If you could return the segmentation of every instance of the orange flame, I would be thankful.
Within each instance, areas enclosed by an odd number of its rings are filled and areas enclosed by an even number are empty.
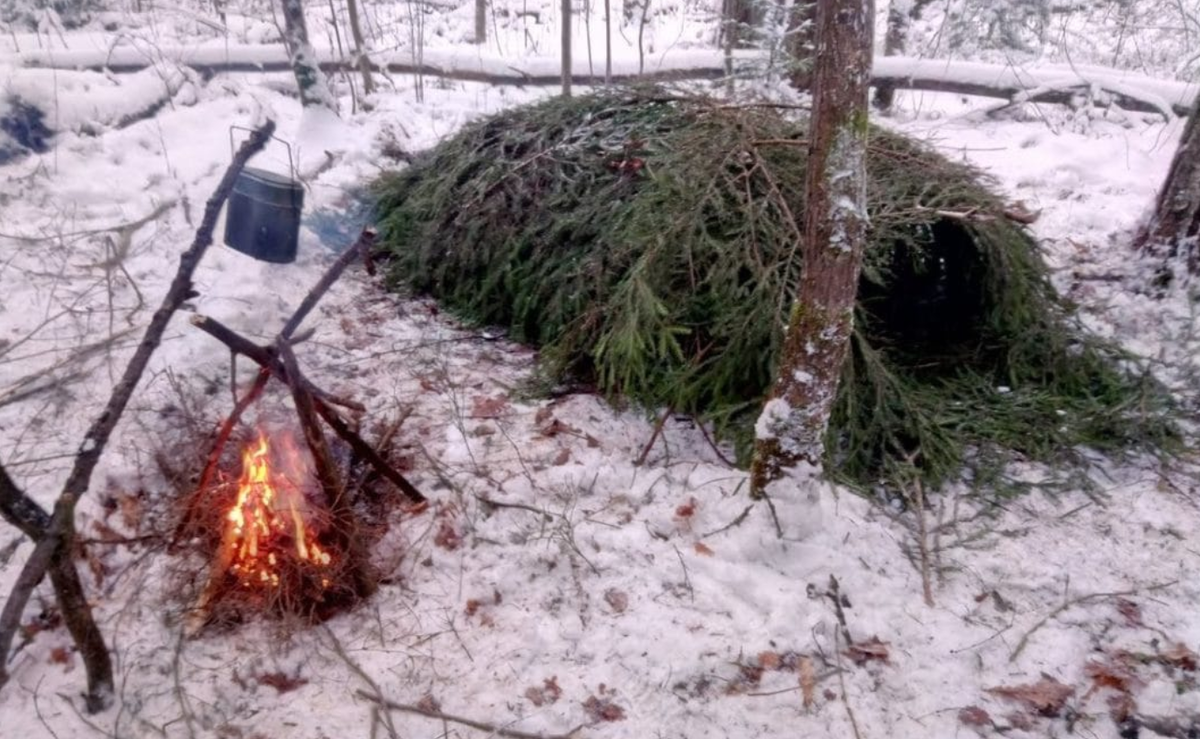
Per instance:
[[[299,560],[321,567],[330,565],[330,554],[322,550],[307,530],[304,515],[305,501],[303,493],[293,476],[302,475],[306,466],[294,444],[287,435],[281,435],[281,451],[285,457],[284,464],[277,466],[291,468],[285,471],[276,471],[272,464],[272,448],[265,433],[260,430],[257,440],[243,452],[242,471],[239,481],[236,501],[226,514],[223,541],[223,554],[230,562],[230,569],[246,587],[274,587],[280,584],[277,552],[286,551],[286,541],[289,537]]]

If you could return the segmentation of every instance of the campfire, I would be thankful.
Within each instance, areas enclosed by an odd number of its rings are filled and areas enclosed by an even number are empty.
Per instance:
[[[332,555],[320,547],[310,524],[314,509],[304,492],[305,481],[312,479],[311,468],[289,432],[280,432],[273,446],[267,433],[260,429],[255,440],[242,454],[242,471],[238,482],[236,499],[225,515],[219,559],[245,588],[276,588],[280,586],[279,567],[281,557],[293,557],[318,569],[329,568]]]
[[[310,621],[320,621],[372,594],[379,580],[370,561],[369,545],[387,528],[386,518],[400,495],[414,513],[424,509],[425,498],[390,462],[387,455],[403,414],[371,444],[357,430],[367,410],[358,402],[319,389],[302,371],[293,350],[298,327],[323,294],[356,257],[364,259],[371,272],[369,256],[375,233],[365,229],[356,244],[339,257],[299,306],[270,345],[258,345],[212,318],[195,315],[191,323],[260,366],[256,381],[235,400],[234,408],[219,427],[197,486],[191,489],[172,543],[197,546],[209,570],[188,623],[192,634],[212,623],[238,621],[258,613],[301,617]],[[293,403],[284,424],[261,404],[272,378],[285,388]],[[273,420],[246,434],[242,418],[251,408]],[[326,435],[326,428],[333,432],[335,447]]]

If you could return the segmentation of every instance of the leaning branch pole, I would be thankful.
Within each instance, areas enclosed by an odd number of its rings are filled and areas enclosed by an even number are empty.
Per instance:
[[[73,567],[70,557],[74,540],[74,512],[79,499],[85,494],[102,453],[163,336],[172,316],[193,293],[192,277],[207,248],[211,245],[218,216],[246,162],[264,148],[276,128],[273,121],[268,121],[249,137],[236,154],[206,206],[204,217],[191,245],[181,256],[179,267],[161,304],[154,314],[141,341],[104,409],[87,431],[77,453],[70,473],[44,532],[26,563],[0,617],[0,664],[6,662],[21,614],[36,585],[54,563]],[[88,664],[89,687],[86,698],[89,711],[102,710],[111,700],[113,685],[111,661],[101,639],[99,650],[95,643],[79,644],[81,653],[99,660],[100,664]],[[92,624],[91,640],[100,639],[99,633]],[[69,621],[75,614],[67,613],[64,603],[64,617]],[[82,632],[71,629],[73,637],[79,638]]]

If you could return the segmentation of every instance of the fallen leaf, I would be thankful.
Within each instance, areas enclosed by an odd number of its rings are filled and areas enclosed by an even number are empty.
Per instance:
[[[71,663],[71,651],[65,647],[59,646],[50,650],[49,662],[53,664],[68,665]]]
[[[553,416],[553,409],[549,406],[544,406],[538,409],[534,416],[535,424],[540,426],[550,420]]]
[[[295,690],[307,684],[308,680],[298,676],[294,677],[289,676],[281,672],[257,674],[254,678],[258,684],[273,687],[280,694]]]
[[[444,519],[439,522],[439,528],[434,538],[434,544],[449,551],[454,551],[461,545],[462,539],[452,523]]]
[[[957,716],[959,723],[968,726],[976,727],[991,726],[993,723],[991,718],[987,711],[977,706],[972,705],[963,708],[958,712]]]
[[[852,644],[844,652],[850,659],[860,666],[872,660],[881,661],[885,663],[889,662],[889,655],[888,644],[882,641],[876,636],[866,640]]]
[[[571,456],[570,449],[565,447],[560,449],[552,462],[553,465],[558,466],[564,465],[570,460]]]
[[[798,682],[802,693],[802,704],[804,709],[810,709],[814,703],[814,695],[816,683],[815,669],[811,658],[807,656],[803,656],[800,661]]]
[[[1138,683],[1137,678],[1129,668],[1110,659],[1103,663],[1090,660],[1085,666],[1085,674],[1093,683],[1094,689],[1103,688],[1109,688],[1123,692],[1130,692]]]
[[[482,604],[478,599],[471,598],[466,601],[465,612],[467,616],[474,616],[479,610]]]
[[[628,595],[623,591],[615,589],[607,589],[604,594],[604,598],[615,613],[622,613],[627,610],[629,601]]]
[[[714,552],[713,550],[702,542],[695,542],[694,549],[697,554],[704,556],[713,556]]]
[[[1184,643],[1178,642],[1159,653],[1159,657],[1166,663],[1186,671],[1196,671],[1198,663],[1198,655],[1190,649]]]
[[[759,653],[757,658],[759,666],[767,670],[778,670],[783,660],[777,652],[769,651],[764,651]]]
[[[564,433],[569,434],[580,434],[580,430],[562,422],[558,418],[553,418],[548,424],[542,425],[539,429],[539,433],[547,437],[554,437]]]
[[[494,418],[498,417],[507,409],[509,405],[507,397],[501,394],[494,397],[480,396],[476,396],[472,398],[472,418]]]
[[[693,496],[688,502],[677,507],[675,512],[675,516],[680,518],[687,519],[691,517],[696,513],[697,502]]]
[[[624,710],[607,698],[602,699],[592,695],[583,704],[586,713],[593,722],[613,722],[623,720],[625,716]]]
[[[1076,693],[1074,687],[1060,683],[1053,677],[1043,674],[1041,680],[1036,683],[1023,685],[988,688],[986,692],[1010,700],[1022,703],[1035,710],[1042,715],[1051,717],[1059,715],[1067,700]]]
[[[1139,627],[1144,625],[1140,608],[1137,603],[1123,598],[1118,598],[1116,602],[1116,606],[1119,613],[1124,619],[1126,625],[1132,627]]]
[[[535,707],[541,707],[547,704],[556,702],[561,697],[562,691],[557,682],[556,675],[543,680],[543,687],[530,686],[525,692],[525,696]]]

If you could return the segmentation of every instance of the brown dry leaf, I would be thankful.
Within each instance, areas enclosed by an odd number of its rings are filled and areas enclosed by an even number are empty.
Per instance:
[[[482,603],[477,599],[471,598],[466,601],[465,608],[465,612],[467,616],[473,616],[478,612],[482,605]]]
[[[545,693],[541,688],[533,687],[528,687],[524,694],[525,698],[536,707],[542,707],[548,702]]]
[[[803,656],[800,660],[799,667],[799,676],[798,680],[802,693],[802,700],[803,708],[807,710],[813,706],[816,683],[815,669],[811,658],[807,656]]]
[[[706,556],[714,556],[714,551],[702,542],[695,542],[694,547],[695,552],[699,555]]]
[[[472,410],[471,417],[476,419],[483,418],[498,418],[509,406],[508,398],[502,394],[493,397],[481,396],[476,396],[472,398]]]
[[[991,718],[987,711],[977,706],[972,705],[963,708],[958,712],[957,716],[959,723],[968,726],[976,727],[991,726],[993,723]]]
[[[1177,642],[1161,652],[1159,656],[1166,663],[1186,671],[1196,671],[1200,659],[1195,652],[1194,652],[1181,642]]]
[[[1109,688],[1122,692],[1129,692],[1139,684],[1138,679],[1128,667],[1110,659],[1104,663],[1089,661],[1085,666],[1084,674],[1093,681],[1094,689]]]
[[[1123,598],[1116,599],[1116,606],[1119,613],[1124,619],[1126,625],[1132,627],[1139,627],[1144,625],[1140,609],[1137,603]]]
[[[549,423],[539,427],[539,433],[547,437],[554,437],[564,433],[576,435],[581,434],[580,430],[565,423],[556,418],[552,418]]]
[[[691,497],[688,502],[677,507],[675,513],[676,518],[688,519],[694,515],[698,504],[695,498]]]
[[[551,463],[555,466],[561,466],[566,464],[571,458],[570,448],[563,447],[559,451]]]
[[[551,406],[543,406],[536,411],[534,419],[536,424],[540,426],[550,420],[553,416],[553,411]]]
[[[273,687],[281,694],[295,690],[308,683],[307,679],[299,677],[292,677],[280,672],[273,672],[256,675],[255,679],[258,684]]]
[[[53,664],[68,665],[72,663],[71,653],[68,648],[60,646],[51,649],[48,661]]]
[[[615,589],[607,589],[604,594],[604,598],[615,613],[622,613],[627,610],[629,601],[628,595],[623,591]]]
[[[1004,686],[985,689],[989,693],[1010,700],[1022,703],[1035,710],[1042,715],[1052,717],[1058,715],[1069,698],[1075,694],[1075,688],[1061,683],[1054,678],[1043,673],[1042,678],[1037,683],[1013,686]]]
[[[562,694],[562,688],[558,685],[556,675],[543,680],[543,689],[550,703],[557,702]]]
[[[881,661],[885,663],[889,663],[889,655],[888,644],[875,637],[851,645],[843,652],[857,665],[861,666],[872,660]]]
[[[757,658],[759,666],[767,670],[778,670],[782,663],[782,658],[777,652],[769,651],[764,651],[759,653]]]
[[[603,722],[613,722],[623,720],[625,716],[624,710],[607,698],[602,699],[592,695],[583,704],[586,713],[594,723]]]
[[[434,538],[434,545],[450,551],[456,550],[462,544],[462,538],[450,521],[442,519],[439,524],[439,528]]]

